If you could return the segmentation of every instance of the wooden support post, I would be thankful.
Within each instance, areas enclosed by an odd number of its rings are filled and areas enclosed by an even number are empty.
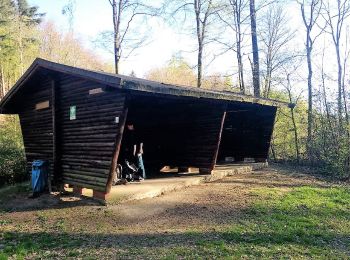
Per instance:
[[[124,111],[123,112],[123,117],[121,121],[120,122],[119,129],[119,133],[116,139],[115,145],[112,162],[110,170],[109,176],[106,187],[106,192],[109,193],[111,189],[113,180],[116,173],[116,171],[117,163],[120,151],[121,144],[125,126],[128,113],[128,107],[125,107]]]
[[[210,171],[210,175],[215,166],[217,161],[217,159],[219,152],[221,141],[222,133],[226,116],[227,105],[225,105],[224,110],[221,121],[220,129],[218,134],[217,145],[213,158],[212,165]],[[200,168],[200,172],[201,174],[201,170]]]

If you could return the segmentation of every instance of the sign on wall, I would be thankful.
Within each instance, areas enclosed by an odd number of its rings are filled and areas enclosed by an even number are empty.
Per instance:
[[[70,113],[69,111],[70,115],[69,113],[70,117],[70,120],[75,120],[76,118],[76,106],[70,106]]]

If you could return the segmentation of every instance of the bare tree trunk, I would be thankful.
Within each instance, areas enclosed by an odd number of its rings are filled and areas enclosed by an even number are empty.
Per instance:
[[[1,81],[1,87],[0,91],[1,93],[0,98],[2,99],[6,94],[6,87],[5,83],[6,85],[5,80],[4,69],[2,64],[0,64]]]
[[[264,97],[268,98],[270,93],[271,87],[271,83],[272,71],[269,64],[267,67],[266,75],[265,80],[264,86],[265,85]]]
[[[277,162],[276,151],[275,153],[274,143],[274,139],[272,136],[271,144],[271,148],[270,148],[272,153],[273,159],[274,157],[274,161]]]
[[[257,37],[256,24],[256,15],[255,4],[255,0],[250,0],[250,9],[251,29],[252,48],[253,56],[253,66],[252,70],[253,74],[253,78],[254,96],[260,97],[260,81],[259,60],[259,53]]]
[[[338,117],[340,130],[343,129],[343,111],[342,92],[343,94],[342,87],[342,66],[341,61],[339,43],[339,39],[336,43],[335,41],[335,46],[337,59],[337,63],[338,71],[337,76],[338,94],[337,105],[338,103]]]
[[[322,86],[323,100],[326,113],[326,116],[328,125],[328,129],[331,129],[332,127],[331,114],[327,99],[326,87],[325,82],[324,61],[324,55],[325,49],[323,49],[322,61],[321,72]],[[332,136],[334,147],[334,151],[338,152],[339,150],[339,146],[338,137],[335,133],[335,131],[330,131],[330,132]]]
[[[20,62],[20,66],[21,70],[20,72],[22,76],[24,73],[24,53],[23,53],[24,51],[22,37],[22,29],[20,24],[19,26],[19,39],[17,40],[19,40],[18,44],[19,42],[19,46]]]
[[[202,55],[203,51],[202,47],[200,47],[200,49],[198,50],[197,65],[198,63],[197,79],[197,87],[200,88],[201,88],[202,84]],[[199,46],[200,46],[202,45],[200,43]]]
[[[197,63],[197,87],[200,88],[202,83],[202,64],[203,46],[203,36],[201,31],[200,14],[200,9],[199,4],[200,4],[198,0],[194,0],[194,5],[196,17],[196,27],[198,44]]]
[[[245,93],[244,74],[243,67],[243,63],[241,51],[241,42],[237,42],[237,58],[238,64],[239,82],[240,92],[243,93]]]
[[[300,161],[300,150],[298,138],[298,131],[296,123],[294,109],[296,107],[291,107],[290,112],[291,112],[291,116],[293,127],[294,137],[295,149],[296,153],[296,157],[298,164]],[[287,89],[289,101],[290,103],[294,103],[293,102],[291,87],[290,74],[287,74],[286,78],[287,82]]]
[[[313,95],[312,78],[313,74],[312,67],[312,56],[313,44],[317,36],[313,38],[311,36],[311,32],[320,14],[321,9],[322,5],[322,0],[312,0],[306,4],[304,0],[298,4],[300,4],[301,12],[302,17],[306,31],[306,40],[305,44],[307,60],[308,72],[308,125],[307,146],[307,151],[308,157],[311,163],[313,162],[313,136],[312,138],[313,130]],[[305,12],[305,8],[309,8],[309,10]]]
[[[294,108],[295,107],[291,108],[291,116],[293,127],[294,135],[294,139],[296,151],[296,156],[298,164],[300,161],[300,150],[298,140],[298,132],[296,123],[295,119]]]
[[[241,93],[245,93],[244,74],[243,66],[242,51],[242,42],[241,21],[242,3],[241,1],[239,2],[235,1],[231,3],[234,13],[235,26],[236,32],[235,30],[236,40],[237,50],[236,54],[238,66],[239,83],[240,91]]]
[[[211,14],[212,10],[212,0],[208,0],[206,9],[204,10],[204,14],[202,18],[201,19],[201,15],[203,11],[203,7],[204,5],[203,0],[194,0],[194,8],[196,19],[196,29],[198,44],[197,65],[197,86],[199,89],[202,85],[203,63],[203,53],[206,35],[207,24],[208,22],[208,18]]]
[[[114,53],[115,69],[115,73],[118,74],[119,72],[120,52],[120,20],[122,4],[123,0],[119,0],[117,4],[117,0],[113,0],[112,4],[113,16],[114,37]]]
[[[306,44],[307,63],[308,69],[308,113],[307,142],[307,152],[308,156],[311,161],[313,160],[312,155],[313,143],[312,145],[313,139],[312,135],[313,129],[313,96],[312,79],[312,75],[313,75],[311,58],[312,50],[312,42],[310,38],[310,32],[309,28],[307,29]]]

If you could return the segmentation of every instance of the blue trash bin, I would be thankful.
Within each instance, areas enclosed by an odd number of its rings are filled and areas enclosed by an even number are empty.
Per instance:
[[[40,193],[44,191],[47,185],[48,169],[48,164],[46,161],[40,160],[34,160],[32,164],[32,171],[31,182],[33,193]]]

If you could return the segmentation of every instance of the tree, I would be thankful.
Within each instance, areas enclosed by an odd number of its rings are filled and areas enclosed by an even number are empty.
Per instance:
[[[288,20],[283,9],[282,5],[270,5],[270,7],[267,11],[262,17],[261,30],[260,36],[262,45],[261,52],[263,56],[263,64],[265,65],[264,86],[263,96],[268,98],[271,90],[271,86],[273,78],[273,74],[280,68],[287,63],[291,63],[298,54],[294,52],[289,48],[288,43],[292,40],[294,36],[294,32],[289,29],[288,24]]]
[[[147,4],[146,5],[147,1],[139,0],[108,0],[112,8],[113,18],[113,31],[112,35],[113,39],[113,48],[115,67],[115,73],[118,74],[119,72],[119,66],[121,58],[124,54],[124,50],[125,52],[128,48],[129,53],[124,56],[128,57],[135,49],[140,47],[144,43],[146,38],[139,35],[136,38],[138,39],[126,38],[130,33],[133,22],[135,22],[136,18],[140,17],[144,18],[148,16],[155,16],[159,13],[159,9],[153,7]],[[108,42],[111,35],[109,32],[104,32],[101,36],[102,45],[104,45]],[[138,24],[144,26],[145,21],[141,22],[139,19]]]
[[[194,28],[197,43],[197,47],[196,51],[197,53],[197,86],[198,88],[202,87],[203,71],[203,56],[206,44],[211,41],[210,38],[211,34],[210,27],[214,22],[216,16],[215,15],[220,8],[220,4],[212,0],[184,0],[178,1],[174,0],[172,1],[165,1],[168,9],[171,9],[170,13],[174,17],[178,17],[179,14],[184,17],[184,22],[188,19],[187,14],[192,19],[195,25],[191,27],[191,31]],[[192,24],[192,20],[191,21],[191,26]]]
[[[5,72],[5,63],[8,58],[14,49],[10,44],[11,38],[11,31],[10,27],[11,23],[11,17],[13,17],[14,11],[14,6],[12,1],[8,0],[0,0],[0,75],[1,79],[0,84],[1,84],[0,91],[0,99],[6,94],[7,90],[6,91]]]
[[[340,129],[342,128],[343,106],[343,93],[344,87],[342,61],[342,55],[340,47],[341,42],[342,38],[342,34],[345,21],[350,15],[350,0],[336,0],[335,10],[334,11],[328,0],[324,5],[323,9],[326,14],[322,14],[327,26],[326,32],[330,34],[334,45],[337,61],[337,68],[338,74],[337,73],[338,96],[337,102],[338,104],[338,117]],[[344,107],[346,104],[346,100],[344,100]]]
[[[16,34],[16,41],[18,46],[20,61],[21,70],[21,74],[25,73],[24,72],[24,49],[36,39],[32,37],[31,32],[25,30],[28,29],[41,23],[42,19],[44,15],[43,13],[38,13],[38,6],[29,6],[26,0],[15,0],[15,6],[16,14],[15,18],[17,26],[18,26]]]
[[[28,5],[27,0],[18,0],[14,1],[6,0],[0,0],[0,60],[1,96],[5,95],[9,88],[15,81],[20,76],[23,74],[25,66],[32,61],[32,57],[34,54],[38,45],[36,38],[36,32],[37,26],[41,21],[44,14],[38,13],[38,7]]]
[[[69,31],[73,32],[74,19],[74,15],[76,8],[76,1],[74,0],[69,0],[69,1],[62,9],[62,14],[67,16],[69,25]]]
[[[256,17],[255,0],[250,0],[250,9],[251,29],[252,50],[253,55],[252,70],[253,80],[254,96],[260,97],[260,80],[259,59],[259,52],[257,34],[256,21]]]
[[[313,90],[312,79],[313,75],[312,64],[312,56],[313,46],[315,41],[320,34],[313,36],[314,28],[318,19],[319,18],[322,6],[322,0],[303,0],[298,2],[300,7],[302,19],[306,30],[305,48],[307,60],[308,74],[308,111],[307,148],[308,156],[311,161],[313,160],[312,155],[312,149],[313,145],[312,144],[313,140],[312,136],[313,128]]]
[[[198,45],[197,62],[197,87],[200,88],[202,84],[203,58],[203,51],[207,32],[208,18],[212,15],[213,11],[213,1],[211,0],[194,0],[194,8],[196,19],[196,28]]]
[[[181,57],[173,56],[166,66],[155,69],[150,70],[146,75],[147,79],[153,80],[165,83],[178,85],[191,86],[196,86],[196,75],[188,63]]]
[[[196,75],[188,63],[181,57],[173,56],[166,66],[150,70],[146,75],[147,79],[153,80],[165,83],[186,86],[190,86],[195,87],[197,83],[197,79]],[[232,82],[227,78],[219,74],[215,74],[202,78],[202,88],[220,90],[232,90]]]
[[[105,71],[112,71],[112,68],[103,62],[97,55],[85,48],[81,42],[75,37],[73,32],[63,33],[59,32],[53,23],[47,22],[42,25],[39,34],[40,47],[37,55],[43,58],[56,62],[79,67],[96,70]]]
[[[238,70],[238,82],[239,88],[241,93],[245,93],[244,73],[243,50],[244,31],[243,27],[245,23],[246,23],[250,16],[245,13],[246,8],[247,9],[249,2],[248,0],[228,0],[221,12],[217,12],[219,18],[223,23],[225,27],[232,31],[234,40],[228,43],[223,40],[220,40],[219,44],[224,45],[225,49],[230,50],[234,51],[236,58]],[[225,51],[222,53],[226,53],[226,50]]]
[[[238,66],[239,84],[240,90],[243,94],[245,92],[244,77],[244,71],[242,53],[243,32],[241,27],[243,22],[246,20],[242,16],[243,11],[247,5],[248,2],[243,0],[229,0],[229,2],[233,12],[234,22],[235,32],[236,46],[236,54]]]

